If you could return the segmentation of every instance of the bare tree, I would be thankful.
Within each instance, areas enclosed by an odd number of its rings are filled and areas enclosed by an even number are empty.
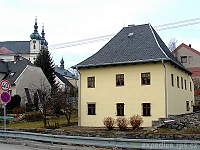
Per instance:
[[[195,79],[194,77],[192,78],[194,85],[194,90],[200,90],[200,78],[196,77]]]
[[[177,40],[174,38],[173,38],[169,41],[168,46],[168,47],[171,52],[176,49]]]
[[[34,93],[34,102],[31,102],[33,106],[41,111],[43,115],[44,123],[44,127],[46,127],[47,123],[47,112],[48,114],[51,110],[51,98],[52,92],[50,84],[48,84],[48,82],[44,79],[42,80],[37,84],[30,84],[31,89],[30,90],[31,93]]]
[[[57,92],[56,97],[58,97],[57,101],[56,99],[57,104],[59,103],[61,110],[61,112],[66,118],[69,125],[71,120],[71,116],[77,109],[77,95],[78,91],[77,93],[77,88],[71,87],[65,87],[64,91],[63,89],[59,89]]]

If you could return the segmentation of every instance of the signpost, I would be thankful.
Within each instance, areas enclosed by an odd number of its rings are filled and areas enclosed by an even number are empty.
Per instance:
[[[6,105],[10,100],[10,93],[9,95],[8,91],[10,88],[10,82],[7,80],[2,80],[0,83],[0,88],[4,91],[2,92],[0,97],[2,101],[4,104],[4,129],[6,132]]]
[[[10,82],[7,80],[2,80],[0,83],[0,88],[5,91],[8,91],[10,88]]]

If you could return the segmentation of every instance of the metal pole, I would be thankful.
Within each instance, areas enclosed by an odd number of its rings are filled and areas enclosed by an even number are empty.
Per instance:
[[[4,131],[6,131],[6,103],[4,103]]]

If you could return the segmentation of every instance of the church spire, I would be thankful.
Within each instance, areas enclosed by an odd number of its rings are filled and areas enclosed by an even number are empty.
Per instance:
[[[34,28],[34,33],[38,33],[37,18],[37,17],[36,15]]]
[[[63,56],[60,62],[61,63],[60,67],[63,71],[64,69],[64,63]]]
[[[40,40],[41,38],[41,37],[38,33],[37,19],[37,17],[36,15],[34,27],[34,31],[30,36],[31,40],[32,39]]]
[[[48,43],[45,39],[44,25],[43,23],[42,28],[41,36],[42,34],[41,41],[41,45],[47,46],[48,44]]]
[[[42,39],[45,39],[44,27],[44,23],[42,26],[42,31],[41,36],[42,34]]]

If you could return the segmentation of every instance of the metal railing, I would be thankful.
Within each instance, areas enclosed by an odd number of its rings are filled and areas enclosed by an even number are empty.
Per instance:
[[[199,150],[200,148],[200,141],[192,140],[163,140],[143,139],[134,139],[114,138],[110,138],[90,137],[72,136],[58,135],[44,134],[27,132],[7,131],[0,130],[0,137],[5,140],[9,138],[26,140],[35,141],[46,142],[50,142],[52,145],[57,143],[62,144],[77,144],[84,145],[101,146],[112,147],[127,148],[131,148],[152,149],[185,149],[189,150],[190,149],[194,149]]]

